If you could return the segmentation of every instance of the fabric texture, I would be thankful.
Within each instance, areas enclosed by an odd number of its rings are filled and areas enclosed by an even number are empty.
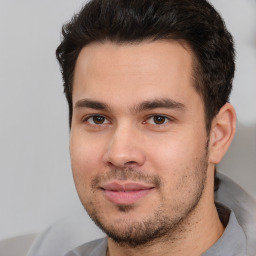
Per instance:
[[[10,238],[6,239],[0,241],[0,255],[3,256],[23,256],[27,255],[29,249],[36,236],[36,234],[25,234],[27,235],[23,235]]]
[[[231,212],[228,224],[223,234],[217,242],[205,252],[202,256],[247,256],[246,251],[247,249],[245,233],[239,224],[235,216],[234,212]]]
[[[219,173],[217,174],[221,181],[220,186],[215,195],[215,200],[229,208],[232,212],[230,216],[228,224],[222,236],[203,256],[255,256],[256,248],[256,200],[253,198],[239,186],[226,176]],[[31,247],[27,256],[44,256],[48,255],[61,256],[70,256],[74,255],[78,256],[82,255],[91,256],[98,256],[105,255],[107,246],[106,239],[96,240],[88,243],[88,242],[97,238],[90,235],[92,230],[96,228],[92,224],[88,224],[86,213],[83,208],[64,220],[57,222],[40,235],[38,237]],[[229,248],[233,249],[232,255],[228,249],[224,250],[223,244],[228,244]],[[104,234],[99,232],[98,234],[98,238],[104,236]],[[84,249],[86,245],[86,254],[84,254]]]

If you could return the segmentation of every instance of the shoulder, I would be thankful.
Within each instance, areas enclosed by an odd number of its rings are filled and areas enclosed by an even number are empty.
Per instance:
[[[102,256],[106,255],[107,245],[107,240],[106,238],[102,238],[84,244],[78,247],[73,249],[64,255],[65,256],[80,256],[84,255],[91,256]]]
[[[16,256],[15,255],[23,256],[27,255],[27,253],[36,236],[36,234],[26,234],[28,235],[23,235],[10,238],[6,239],[0,241],[0,255]]]
[[[228,177],[220,173],[217,174],[220,179],[220,186],[218,190],[215,194],[215,200],[223,204],[229,208],[233,211],[237,220],[239,224],[242,228],[246,236],[247,241],[247,245],[248,255],[255,255],[256,247],[256,200],[250,195],[242,188]]]
[[[65,218],[58,221],[37,236],[35,240],[31,246],[27,256],[43,256],[47,255],[62,256],[73,249],[78,247],[88,242],[105,236],[105,234],[101,232],[91,220],[83,208],[74,210],[72,214]]]

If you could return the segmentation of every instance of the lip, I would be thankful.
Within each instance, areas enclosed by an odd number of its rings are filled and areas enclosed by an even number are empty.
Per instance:
[[[154,186],[147,185],[139,183],[133,182],[128,182],[124,183],[118,182],[109,182],[101,187],[102,191],[103,191],[106,198],[110,201],[117,204],[127,205],[132,204],[141,199],[150,193],[154,188]]]

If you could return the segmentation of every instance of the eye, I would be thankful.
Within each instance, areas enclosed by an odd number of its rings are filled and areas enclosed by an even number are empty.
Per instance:
[[[107,117],[105,117],[101,115],[92,115],[94,116],[90,116],[85,119],[85,121],[92,125],[100,125],[110,123],[106,118]]]
[[[170,121],[170,118],[167,117],[162,115],[156,115],[149,117],[146,121],[147,123],[155,125],[162,125]]]

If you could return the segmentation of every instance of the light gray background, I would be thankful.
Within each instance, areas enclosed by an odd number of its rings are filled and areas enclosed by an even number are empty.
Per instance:
[[[79,0],[7,0],[0,0],[0,121],[0,200],[1,204],[0,217],[0,239],[22,234],[41,231],[51,223],[71,213],[72,209],[81,207],[73,183],[70,166],[68,147],[68,109],[63,93],[61,77],[54,53],[59,42],[61,25],[71,17],[75,11],[79,10],[83,1]],[[236,108],[239,122],[236,137],[227,155],[219,167],[220,170],[228,174],[249,192],[256,196],[256,89],[256,0],[213,0],[211,1],[222,14],[226,22],[227,26],[234,36],[237,50],[237,69],[231,101]]]

